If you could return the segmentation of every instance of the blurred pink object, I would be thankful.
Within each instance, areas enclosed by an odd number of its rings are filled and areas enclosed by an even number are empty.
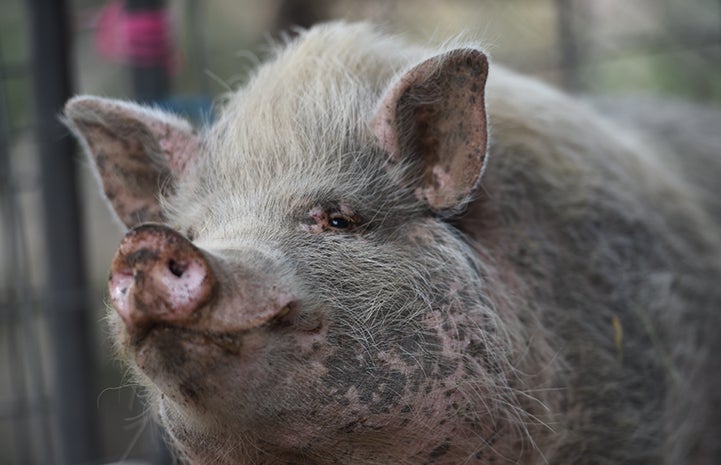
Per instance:
[[[123,2],[119,0],[111,0],[101,11],[97,19],[95,37],[95,41],[98,52],[105,59],[135,66],[164,66],[170,71],[174,69],[177,62],[171,32],[171,21],[167,9],[128,12],[123,7]]]

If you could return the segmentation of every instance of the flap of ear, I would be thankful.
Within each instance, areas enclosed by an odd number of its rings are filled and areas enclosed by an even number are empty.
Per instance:
[[[471,48],[453,50],[422,62],[401,76],[390,88],[383,98],[371,123],[372,130],[382,147],[395,161],[411,163],[414,168],[416,195],[438,213],[458,210],[465,205],[478,183],[485,165],[487,145],[487,126],[484,96],[484,88],[488,72],[488,60],[482,52]]]
[[[174,189],[176,180],[184,174],[198,150],[199,140],[188,122],[174,115],[128,102],[80,95],[70,100],[65,107],[66,123],[78,138],[95,167],[105,195],[119,220],[129,228],[147,221],[164,222],[158,198],[162,195],[169,193]]]

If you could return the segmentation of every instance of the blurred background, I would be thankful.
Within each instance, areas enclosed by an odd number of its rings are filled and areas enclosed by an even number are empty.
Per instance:
[[[115,360],[104,323],[107,269],[122,232],[104,206],[87,164],[57,118],[66,99],[75,93],[87,93],[152,102],[199,120],[209,120],[213,98],[242,84],[271,39],[295,25],[307,26],[328,19],[373,20],[390,30],[432,44],[465,30],[481,40],[496,61],[574,93],[613,96],[637,95],[686,100],[717,106],[721,100],[721,0],[451,0],[211,0],[0,0],[0,465],[68,465],[142,462],[163,465],[173,463],[142,407],[142,400]]]

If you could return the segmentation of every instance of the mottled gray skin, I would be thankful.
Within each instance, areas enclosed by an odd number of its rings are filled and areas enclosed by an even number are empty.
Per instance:
[[[128,229],[150,220],[168,226],[142,226],[126,235],[111,273],[110,297],[125,299],[113,320],[120,351],[147,387],[149,400],[179,458],[189,464],[654,464],[712,464],[721,461],[717,439],[721,434],[717,360],[721,266],[719,223],[688,176],[699,170],[721,174],[719,146],[700,148],[705,163],[687,163],[657,139],[653,143],[561,93],[492,65],[486,85],[487,60],[474,44],[450,44],[442,50],[422,49],[380,34],[368,26],[337,23],[314,28],[278,52],[242,89],[228,98],[214,126],[197,135],[184,121],[134,105],[90,97],[77,97],[66,106],[67,121],[98,166],[99,180],[117,216]],[[157,296],[147,277],[133,278],[138,255],[149,271],[177,249],[196,261],[212,282],[174,308],[179,296]]]

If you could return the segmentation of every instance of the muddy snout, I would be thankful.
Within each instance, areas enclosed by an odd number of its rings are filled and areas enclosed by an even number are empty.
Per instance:
[[[185,325],[198,318],[199,310],[210,301],[215,292],[216,278],[210,265],[204,254],[187,239],[169,227],[157,224],[143,224],[130,230],[122,240],[113,260],[109,282],[109,293],[112,304],[124,322],[128,331],[132,334],[155,324]]]

